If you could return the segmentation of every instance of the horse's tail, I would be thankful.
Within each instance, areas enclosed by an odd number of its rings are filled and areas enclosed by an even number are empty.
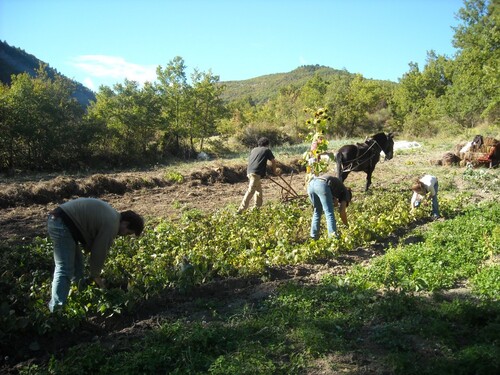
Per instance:
[[[343,156],[342,152],[337,152],[335,156],[337,173],[337,176],[340,180],[342,183],[343,177]]]

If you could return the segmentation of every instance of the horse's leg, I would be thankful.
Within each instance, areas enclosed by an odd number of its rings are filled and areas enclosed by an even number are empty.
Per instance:
[[[342,158],[342,154],[340,153],[339,152],[336,156],[337,177],[339,178],[341,182],[344,181],[347,176],[348,175],[344,172],[343,171]]]
[[[369,191],[368,190],[371,185],[371,181],[372,171],[366,171],[367,175],[365,191]]]

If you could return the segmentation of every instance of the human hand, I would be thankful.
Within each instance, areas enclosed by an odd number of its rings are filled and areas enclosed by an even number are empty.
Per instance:
[[[106,288],[106,284],[104,279],[99,276],[93,278],[94,282],[96,283],[99,288],[104,289]]]
[[[86,277],[79,280],[77,286],[80,291],[85,289],[93,284],[93,279],[91,278]]]

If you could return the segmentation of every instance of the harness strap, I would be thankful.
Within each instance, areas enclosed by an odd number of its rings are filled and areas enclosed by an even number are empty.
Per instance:
[[[342,172],[348,172],[353,171],[353,169],[361,164],[362,163],[357,163],[357,165],[354,165],[354,163],[361,159],[376,143],[382,152],[383,150],[379,143],[374,139],[373,140],[374,142],[370,145],[366,151],[361,155],[352,160],[350,164],[348,164],[345,169],[344,166],[341,162],[342,170]],[[372,155],[368,160],[372,160],[375,156],[376,155]],[[359,146],[358,149],[359,151]]]

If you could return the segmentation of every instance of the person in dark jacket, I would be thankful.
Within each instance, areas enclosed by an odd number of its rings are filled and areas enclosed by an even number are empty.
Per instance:
[[[313,213],[310,232],[311,239],[319,239],[319,234],[321,217],[324,211],[326,219],[328,234],[331,237],[338,237],[336,222],[334,214],[334,207],[338,205],[341,219],[344,225],[348,225],[346,209],[352,198],[352,194],[351,189],[346,187],[338,178],[330,175],[321,175],[319,176],[314,176],[310,181],[308,185],[308,194],[313,207]]]
[[[249,186],[242,200],[237,213],[240,213],[249,207],[250,200],[254,197],[254,208],[262,207],[263,201],[263,196],[261,179],[266,176],[267,161],[270,161],[273,174],[276,174],[276,161],[274,156],[269,147],[269,139],[263,137],[258,140],[258,146],[252,149],[248,161],[247,172],[247,176],[249,180]]]
[[[109,250],[117,236],[125,236],[133,234],[138,236],[142,233],[144,226],[143,218],[133,211],[118,212],[106,202],[93,198],[78,198],[63,204],[48,214],[48,232],[54,247],[54,258],[55,266],[49,310],[52,312],[65,304],[73,281],[79,283],[83,280],[84,267],[83,262],[83,256],[80,245],[90,254],[90,278],[101,288],[105,286],[101,274],[104,263]]]

